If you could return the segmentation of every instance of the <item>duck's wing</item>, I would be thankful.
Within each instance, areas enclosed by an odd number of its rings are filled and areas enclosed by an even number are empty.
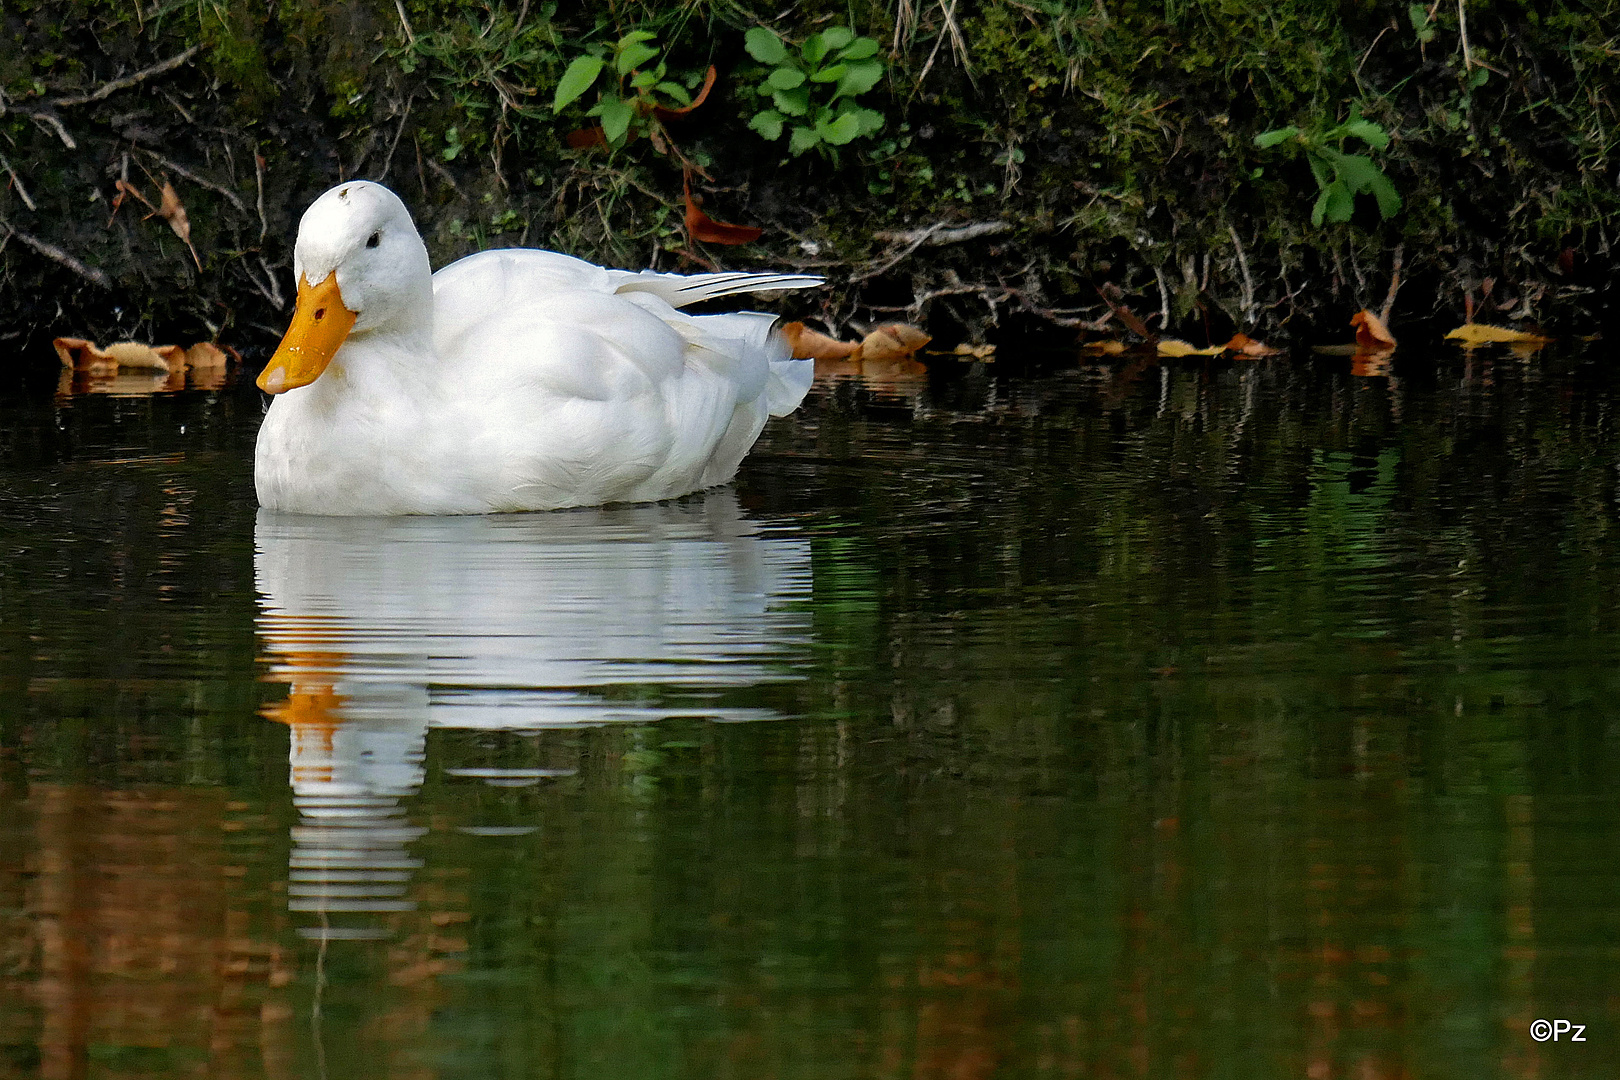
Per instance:
[[[801,274],[728,272],[685,275],[650,271],[606,270],[609,280],[616,293],[649,293],[678,308],[708,300],[756,292],[808,288],[822,285],[824,278]]]

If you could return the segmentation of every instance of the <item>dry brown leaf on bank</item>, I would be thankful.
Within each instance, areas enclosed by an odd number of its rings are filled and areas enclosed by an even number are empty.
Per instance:
[[[1356,329],[1356,344],[1359,350],[1370,351],[1388,350],[1395,348],[1397,343],[1385,324],[1376,314],[1364,309],[1352,317],[1351,324]]]
[[[170,182],[165,178],[161,194],[161,205],[149,216],[160,216],[166,220],[175,234],[185,243],[192,255],[198,270],[201,270],[200,260],[192,243],[190,235],[191,229],[187,212]]]
[[[155,346],[133,342],[114,343],[104,349],[85,339],[55,338],[52,344],[65,368],[100,368],[110,372],[122,367],[152,369],[167,373],[179,362],[184,362],[187,351],[177,345]]]
[[[763,235],[763,228],[736,225],[715,221],[702,211],[687,182],[683,185],[685,208],[685,224],[691,240],[724,245],[739,245],[753,242]]]
[[[1200,356],[1206,357],[1217,356],[1226,351],[1226,345],[1215,345],[1200,349],[1183,340],[1162,337],[1157,343],[1157,352],[1159,356],[1169,358]]]
[[[115,189],[117,193],[112,203],[108,224],[109,229],[124,201],[127,196],[131,196],[156,213],[156,209],[139,190],[125,180],[120,179],[115,181]]]
[[[801,321],[782,324],[781,331],[790,346],[795,359],[835,360],[850,357],[860,349],[859,343],[838,341],[826,335],[807,327]]]
[[[701,88],[689,105],[678,108],[668,108],[661,106],[656,106],[651,110],[655,116],[662,120],[683,116],[691,112],[703,104],[715,84],[717,77],[717,70],[714,65],[710,65],[707,71]]]
[[[1509,328],[1473,323],[1467,323],[1445,334],[1445,339],[1458,341],[1464,348],[1474,348],[1490,344],[1507,344],[1539,348],[1549,343],[1552,339],[1541,335]]]
[[[1253,339],[1240,332],[1234,335],[1223,347],[1227,350],[1244,356],[1255,357],[1261,357],[1279,355],[1285,350],[1274,347]]]
[[[915,326],[899,323],[890,323],[876,327],[863,339],[855,356],[863,360],[880,361],[910,359],[932,340],[931,336]]]

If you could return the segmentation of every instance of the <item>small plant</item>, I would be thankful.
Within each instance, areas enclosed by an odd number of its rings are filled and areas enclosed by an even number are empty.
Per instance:
[[[1330,128],[1314,127],[1308,130],[1293,126],[1269,130],[1256,136],[1255,144],[1263,150],[1293,141],[1302,149],[1320,190],[1311,215],[1312,226],[1321,226],[1325,220],[1340,223],[1348,221],[1353,214],[1355,195],[1365,193],[1373,194],[1383,218],[1388,220],[1401,210],[1402,200],[1389,178],[1369,156],[1343,152],[1345,139],[1358,139],[1374,150],[1386,150],[1390,140],[1388,133],[1379,125],[1361,117],[1358,106],[1352,105],[1348,120]]]
[[[602,133],[609,145],[619,148],[640,134],[657,134],[650,127],[657,123],[657,112],[681,113],[696,105],[689,90],[703,80],[701,72],[686,75],[686,86],[670,77],[654,34],[644,30],[632,30],[611,45],[595,44],[569,64],[557,85],[551,109],[557,114],[596,84],[603,71],[611,69],[614,77],[603,86],[597,104],[586,112],[600,119]]]
[[[859,37],[847,27],[832,27],[809,36],[796,52],[769,30],[758,26],[747,31],[744,45],[751,56],[770,69],[756,93],[773,104],[753,116],[749,126],[769,141],[777,141],[785,130],[790,131],[789,150],[796,156],[815,148],[836,160],[836,147],[845,145],[857,138],[875,134],[885,124],[882,114],[857,104],[855,99],[875,86],[884,74],[884,62],[878,58],[879,44],[873,38]]]

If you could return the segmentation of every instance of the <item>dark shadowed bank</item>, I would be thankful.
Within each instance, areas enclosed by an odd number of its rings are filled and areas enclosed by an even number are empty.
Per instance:
[[[0,59],[0,339],[32,356],[53,333],[108,338],[219,335],[251,349],[272,343],[290,311],[292,241],[301,209],[329,184],[356,177],[386,181],[410,203],[437,264],[485,246],[544,245],[612,265],[669,269],[800,267],[826,273],[832,287],[787,307],[839,327],[901,316],[974,339],[1048,328],[1073,336],[1109,313],[1104,292],[1160,327],[1201,342],[1241,329],[1294,339],[1394,297],[1394,324],[1464,315],[1587,333],[1610,318],[1615,251],[1620,0],[1402,3],[1095,0],[914,0],[786,5],[739,0],[589,4],[447,0],[179,0],[161,3],[3,0]],[[756,27],[769,27],[793,48],[866,36],[881,46],[871,59],[799,58],[813,81],[795,85],[790,61],[761,61]],[[715,220],[764,227],[760,240],[735,247],[694,240],[686,225],[685,183]],[[166,180],[186,209],[196,260],[167,222],[127,195],[114,214],[121,180],[157,206]],[[607,68],[574,102],[554,111],[554,92],[570,63],[596,49]],[[1387,178],[1400,206],[1352,193],[1370,168]],[[618,149],[589,145],[599,118],[629,137]],[[676,114],[712,64],[718,79],[700,106]],[[840,83],[851,64],[881,62],[881,78]],[[868,112],[861,134],[836,119],[852,105]],[[781,92],[773,101],[755,90],[770,78]],[[1258,134],[1297,127],[1263,148]]]

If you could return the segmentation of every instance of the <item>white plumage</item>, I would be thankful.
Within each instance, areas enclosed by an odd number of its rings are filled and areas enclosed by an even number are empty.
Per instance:
[[[306,386],[293,381],[273,402],[258,437],[254,475],[260,502],[271,509],[327,515],[469,514],[660,500],[728,482],[770,415],[784,415],[800,404],[813,374],[810,362],[792,360],[769,314],[688,315],[679,307],[725,295],[819,285],[819,278],[787,274],[666,274],[609,270],[557,253],[522,248],[482,252],[430,274],[425,248],[401,200],[382,185],[356,181],[328,190],[304,215],[294,253],[301,309],[259,385],[281,391],[301,322],[328,316],[318,296],[338,297],[353,325]]]

